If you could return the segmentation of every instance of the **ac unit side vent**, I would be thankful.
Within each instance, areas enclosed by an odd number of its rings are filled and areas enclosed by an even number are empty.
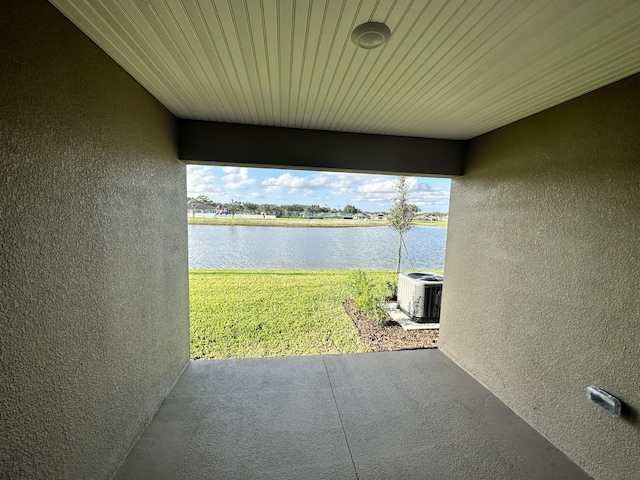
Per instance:
[[[420,323],[438,323],[440,319],[440,313],[442,292],[443,278],[441,275],[426,273],[415,272],[413,273],[405,273],[399,274],[398,287],[398,308],[407,315],[414,321]]]

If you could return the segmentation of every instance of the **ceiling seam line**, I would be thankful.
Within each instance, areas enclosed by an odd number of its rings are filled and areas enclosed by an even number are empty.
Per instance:
[[[354,16],[351,22],[351,25],[349,31],[353,30],[355,22],[355,17],[357,17],[360,12],[362,5],[363,0],[360,0]],[[340,54],[338,58],[338,65],[343,57],[346,48],[347,42],[350,40],[346,39],[343,43],[343,47],[340,51]],[[336,68],[333,74],[327,90],[330,91],[333,85],[338,69]],[[328,96],[326,95],[320,108],[320,112],[323,112],[325,107]],[[322,124],[327,124],[324,120]],[[346,70],[350,67],[350,63]]]

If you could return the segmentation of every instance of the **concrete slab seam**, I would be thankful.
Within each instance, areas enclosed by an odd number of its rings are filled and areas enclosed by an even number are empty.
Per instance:
[[[338,415],[348,451],[351,459],[355,474],[356,480],[359,480],[359,478],[351,450],[344,425],[335,395],[330,376],[326,363],[324,356],[321,356],[324,365],[332,395],[336,409]]]

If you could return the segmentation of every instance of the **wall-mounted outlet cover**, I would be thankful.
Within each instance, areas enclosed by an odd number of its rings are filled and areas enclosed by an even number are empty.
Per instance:
[[[621,415],[621,402],[618,398],[599,388],[594,386],[590,386],[586,388],[587,397],[588,399],[605,410],[611,415],[616,417]]]

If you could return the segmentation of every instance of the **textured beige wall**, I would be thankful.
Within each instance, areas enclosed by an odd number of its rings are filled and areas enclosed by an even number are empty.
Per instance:
[[[188,289],[185,167],[176,158],[173,117],[59,13],[44,1],[3,0],[0,36],[0,292],[0,478],[92,479],[109,478],[152,416],[188,360]]]
[[[637,479],[640,471],[640,194],[640,75],[635,76],[473,140],[466,176],[452,181],[441,342],[442,349],[593,476],[604,479]],[[628,403],[625,418],[611,418],[586,400],[585,389],[591,383],[606,389]]]

